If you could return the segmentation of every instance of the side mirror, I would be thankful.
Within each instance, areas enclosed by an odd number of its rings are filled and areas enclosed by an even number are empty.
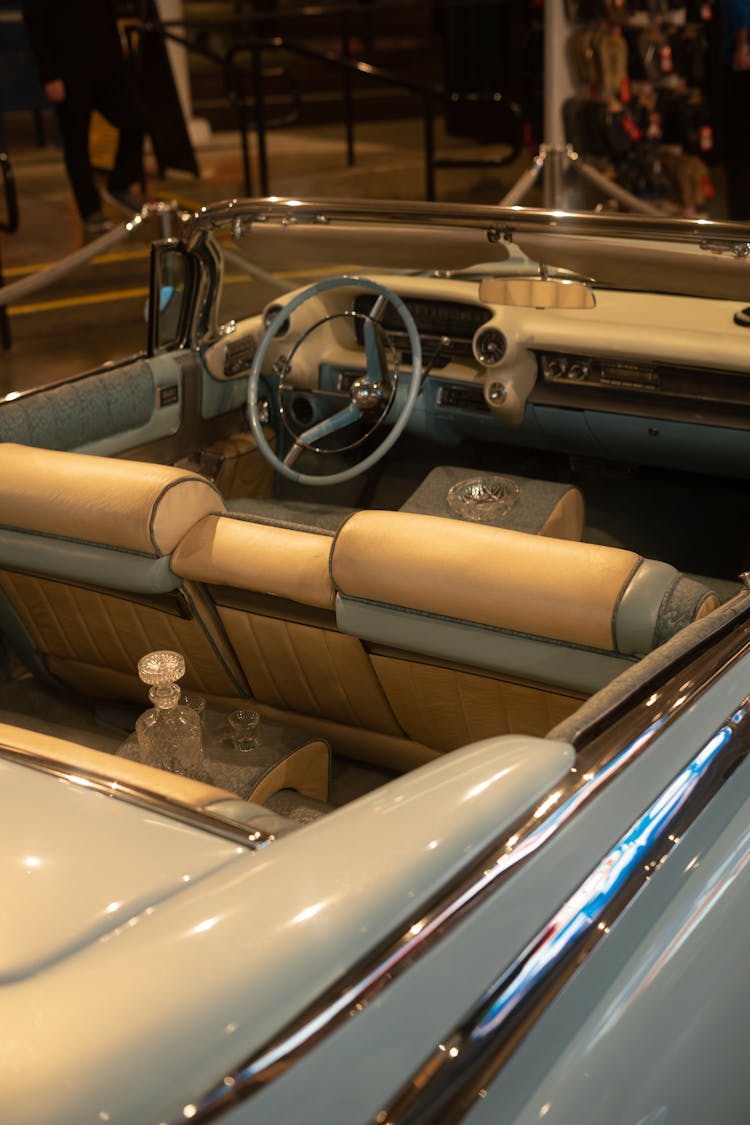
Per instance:
[[[189,321],[189,288],[188,283],[190,258],[184,246],[175,239],[167,239],[153,244],[151,254],[150,292],[145,312],[149,328],[149,355],[170,348],[181,346],[184,342]]]

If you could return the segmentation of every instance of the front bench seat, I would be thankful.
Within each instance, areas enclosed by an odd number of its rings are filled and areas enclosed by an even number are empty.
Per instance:
[[[520,733],[542,735],[574,711],[581,701],[690,622],[716,609],[720,600],[702,584],[679,574],[674,568],[621,549],[548,538],[500,528],[402,512],[362,511],[351,517],[336,536],[331,557],[331,571],[336,590],[336,617],[340,629],[366,641],[373,665],[396,717],[409,736],[444,751],[493,734]]]
[[[172,467],[1,443],[0,448],[0,628],[25,663],[44,680],[59,687],[63,683],[91,697],[132,700],[148,705],[146,689],[137,676],[137,660],[149,650],[168,648],[180,651],[186,659],[185,685],[213,699],[232,699],[249,693],[241,671],[213,616],[201,590],[177,576],[170,567],[172,551],[191,526],[209,512],[225,510],[221,496],[205,479],[192,472]]]

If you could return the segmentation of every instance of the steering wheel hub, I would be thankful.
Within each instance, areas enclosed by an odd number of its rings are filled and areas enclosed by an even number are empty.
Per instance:
[[[366,377],[362,377],[353,381],[350,388],[351,400],[363,411],[375,409],[381,409],[390,396],[390,388],[381,382],[374,382]]]

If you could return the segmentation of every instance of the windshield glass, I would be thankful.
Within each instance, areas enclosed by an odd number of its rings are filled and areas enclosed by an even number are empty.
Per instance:
[[[745,300],[750,289],[748,252],[750,231],[740,224],[692,223],[682,220],[644,220],[631,216],[563,216],[540,212],[453,208],[448,214],[431,205],[413,205],[402,215],[373,213],[370,208],[353,218],[353,209],[334,204],[302,205],[292,214],[281,200],[264,213],[226,217],[225,224],[213,223],[224,264],[224,281],[219,308],[220,323],[253,315],[278,295],[332,275],[382,274],[468,278],[520,276],[580,278],[601,289],[620,289]]]
[[[539,276],[539,265],[510,244],[498,243],[490,245],[485,231],[403,227],[375,227],[348,223],[318,226],[254,224],[235,238],[224,233],[219,239],[224,265],[224,279],[219,308],[220,321],[224,323],[256,313],[269,301],[281,294],[335,275],[353,276],[386,273],[396,275],[439,276],[516,273]],[[248,299],[256,306],[248,307]]]

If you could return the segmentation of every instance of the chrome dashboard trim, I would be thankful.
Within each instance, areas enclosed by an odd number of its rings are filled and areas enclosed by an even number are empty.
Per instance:
[[[576,738],[576,765],[555,794],[546,795],[537,808],[526,813],[448,885],[435,900],[359,962],[268,1043],[189,1106],[190,1114],[176,1117],[170,1125],[203,1125],[245,1100],[285,1073],[296,1061],[347,1020],[356,1016],[414,961],[425,954],[434,943],[562,829],[601,790],[640,755],[733,664],[750,653],[750,605],[744,605],[739,614],[724,621],[715,632],[679,658],[665,682],[656,687],[656,676],[641,684],[599,725],[595,722]],[[403,1125],[401,1118],[390,1119],[389,1112],[401,1112],[398,1101],[376,1118],[377,1125]],[[521,969],[548,935],[546,930],[521,953]],[[413,1079],[404,1096],[426,1081],[434,1055]],[[440,1125],[449,1118],[434,1116],[423,1120]],[[635,711],[627,709],[636,697],[642,701]],[[403,1119],[409,1125],[423,1119],[417,1115]],[[494,984],[478,1003],[486,1002]],[[747,595],[739,595],[735,601],[747,601]]]
[[[223,838],[255,851],[271,842],[275,836],[206,810],[194,808],[135,784],[116,781],[95,770],[62,762],[44,754],[25,750],[0,743],[0,759],[17,762],[24,766],[100,793],[111,798],[121,800]]]

